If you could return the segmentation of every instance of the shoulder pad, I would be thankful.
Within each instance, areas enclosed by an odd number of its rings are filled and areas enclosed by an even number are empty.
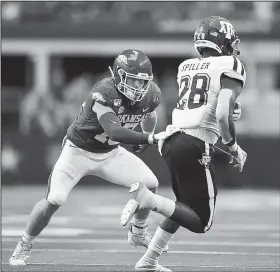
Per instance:
[[[94,85],[94,86],[91,93],[91,98],[92,100],[101,104],[105,106],[110,106],[111,108],[111,98],[110,100],[111,94],[110,96],[113,86],[107,82],[101,81]]]
[[[219,65],[222,71],[221,74],[224,74],[229,77],[237,79],[241,81],[242,81],[243,88],[244,87],[246,80],[246,73],[244,65],[237,57],[233,56],[223,56],[219,57]]]

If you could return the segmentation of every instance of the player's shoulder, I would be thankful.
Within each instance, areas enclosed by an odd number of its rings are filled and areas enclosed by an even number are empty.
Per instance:
[[[243,63],[238,57],[234,56],[221,56],[219,57],[213,58],[214,61],[214,59],[216,60],[218,65],[224,69],[232,70],[241,74],[244,75],[245,71],[245,67]]]
[[[113,78],[104,78],[104,79],[96,83],[93,87],[90,95],[92,100],[94,100],[101,104],[109,106],[113,103],[114,99],[120,98],[119,97],[119,93],[118,93],[114,84]]]
[[[238,80],[242,81],[244,87],[246,79],[246,72],[244,64],[238,57],[234,56],[221,56],[219,57],[213,58],[213,61],[215,61],[215,66],[216,68],[221,70],[221,74],[223,74],[232,78],[238,79]]]

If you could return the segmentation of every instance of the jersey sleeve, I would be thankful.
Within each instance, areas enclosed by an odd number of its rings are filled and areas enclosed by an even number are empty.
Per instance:
[[[241,81],[243,87],[245,86],[246,78],[246,73],[244,65],[237,57],[233,56],[223,56],[222,58],[221,56],[221,61],[220,65],[221,69],[221,75],[223,75],[223,74],[231,78],[233,78]]]
[[[90,109],[94,111],[97,115],[98,119],[104,114],[108,112],[114,112],[112,103],[112,99],[110,97],[110,88],[105,84],[98,84],[93,87],[93,88],[88,98],[90,106]]]
[[[112,107],[112,102],[110,98],[110,91],[109,86],[108,86],[105,84],[98,84],[93,87],[91,94],[92,106],[94,103],[98,103],[104,106],[107,106]]]
[[[153,89],[152,102],[149,112],[153,112],[158,106],[161,102],[161,91],[157,84],[153,83]]]

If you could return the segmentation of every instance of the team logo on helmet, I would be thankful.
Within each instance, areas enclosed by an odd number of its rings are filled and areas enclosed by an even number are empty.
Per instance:
[[[127,59],[132,60],[136,61],[138,57],[139,53],[137,51],[133,50],[132,51],[129,55],[129,58]]]
[[[119,55],[117,59],[117,61],[121,62],[127,65],[128,64],[127,59],[128,59],[127,56],[123,55]]]
[[[224,33],[226,38],[228,39],[232,39],[230,38],[235,35],[235,31],[231,23],[226,21],[220,21],[221,28],[220,28],[219,32]]]

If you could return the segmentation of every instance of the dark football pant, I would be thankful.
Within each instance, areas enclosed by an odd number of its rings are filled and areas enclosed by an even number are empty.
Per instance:
[[[211,227],[214,213],[217,191],[212,168],[211,155],[213,151],[212,146],[197,138],[189,135],[178,132],[165,140],[162,150],[162,155],[168,165],[171,175],[172,187],[178,203],[182,203],[188,206],[197,214],[201,221],[204,230],[196,232],[205,232]],[[189,230],[194,231],[190,227]]]

